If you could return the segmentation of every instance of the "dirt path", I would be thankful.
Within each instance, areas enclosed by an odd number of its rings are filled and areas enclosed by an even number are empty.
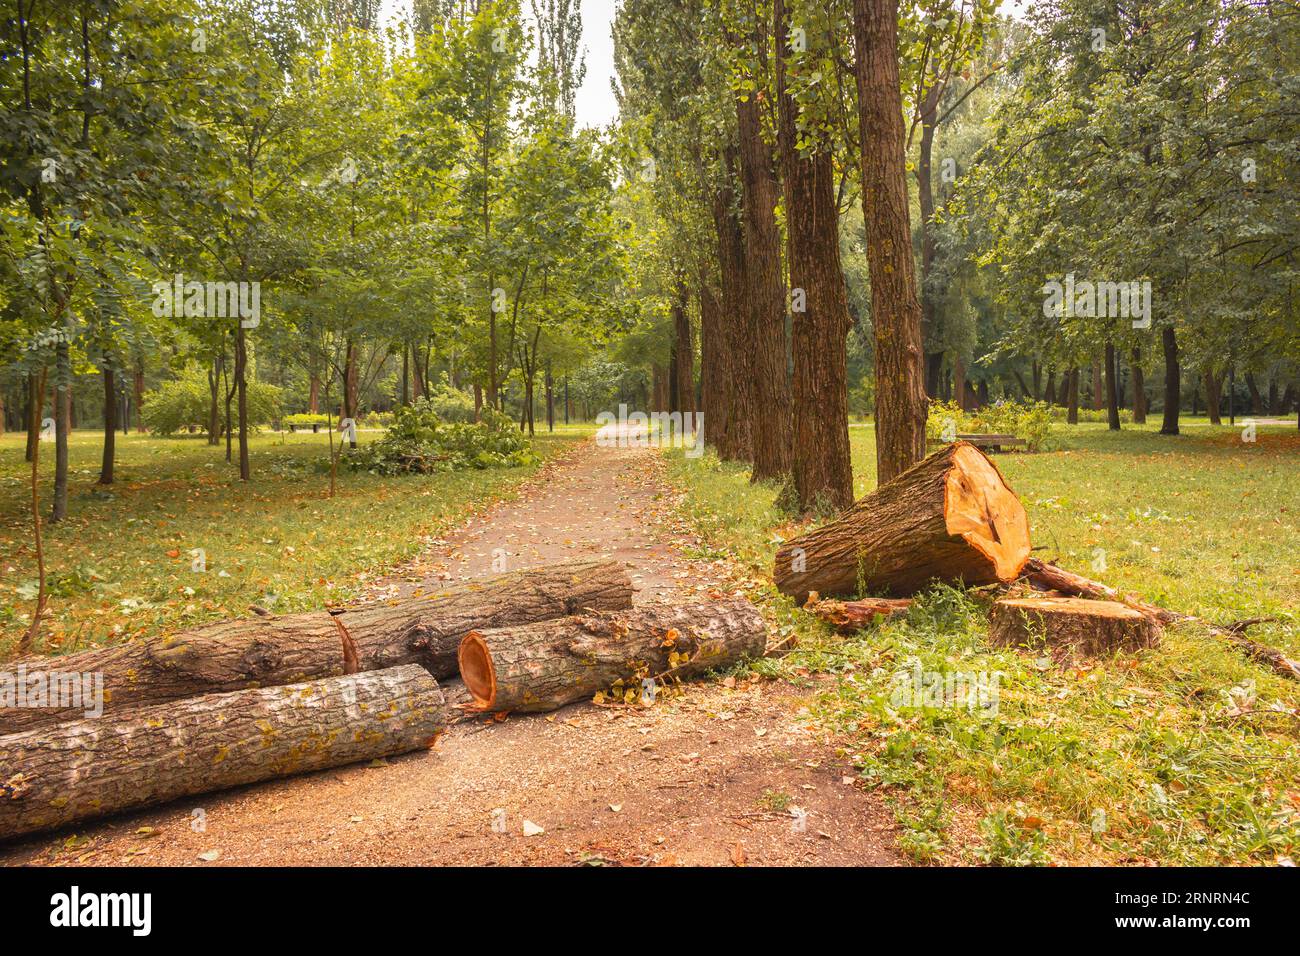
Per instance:
[[[580,703],[553,714],[467,721],[452,728],[432,751],[194,798],[3,848],[0,864],[203,865],[511,864],[864,865],[899,863],[888,813],[849,777],[849,765],[808,728],[799,691],[784,683],[698,684],[648,709],[615,709]],[[674,549],[690,539],[671,517],[671,502],[655,451],[600,447],[590,441],[547,467],[520,497],[465,525],[374,590],[376,595],[411,589],[432,578],[463,579],[506,567],[511,570],[575,557],[608,556],[630,563],[641,601],[722,588],[723,568],[691,561]],[[525,820],[545,831],[525,836]]]

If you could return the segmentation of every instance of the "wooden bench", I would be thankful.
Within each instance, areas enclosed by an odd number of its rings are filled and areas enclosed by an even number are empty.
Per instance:
[[[962,434],[955,435],[956,440],[966,441],[978,447],[994,452],[999,452],[1005,447],[1027,447],[1027,441],[1012,434],[1004,434],[978,433]],[[930,439],[927,444],[934,445],[945,444],[942,439]]]

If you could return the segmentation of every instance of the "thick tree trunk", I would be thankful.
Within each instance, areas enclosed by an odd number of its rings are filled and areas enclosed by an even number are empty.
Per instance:
[[[867,495],[837,519],[787,542],[775,555],[774,581],[780,590],[803,602],[810,592],[837,595],[871,591],[909,596],[934,580],[961,582],[968,587],[1016,579],[1030,553],[1029,525],[1024,508],[992,462],[972,444],[959,441],[946,446],[906,472]]]
[[[1118,363],[1115,349],[1113,343],[1108,340],[1105,346],[1105,374],[1106,378],[1105,387],[1106,404],[1108,415],[1108,429],[1114,431],[1121,430],[1119,407]]]
[[[718,254],[721,282],[722,327],[728,362],[730,403],[721,440],[720,455],[727,460],[752,461],[752,427],[756,399],[752,352],[748,345],[750,325],[743,227],[734,210],[736,195],[731,185],[733,172],[738,163],[738,153],[733,147],[724,152],[724,185],[715,196],[713,214],[718,243]]]
[[[693,364],[693,344],[687,297],[687,286],[679,280],[676,287],[675,296],[671,310],[674,327],[675,353],[675,409],[684,414],[695,412],[695,382]]]
[[[474,631],[460,644],[460,672],[478,710],[546,712],[612,688],[617,682],[639,697],[643,691],[643,681],[696,676],[745,658],[762,656],[766,648],[766,627],[760,613],[745,599],[731,599],[690,604],[649,604],[624,613],[570,617],[521,627]]]
[[[1060,662],[1159,647],[1161,627],[1158,623],[1137,610],[1117,602],[1067,597],[1004,598],[993,603],[989,617],[989,641],[998,646],[1014,646],[1046,651]]]
[[[1050,405],[1055,405],[1057,401],[1055,377],[1055,369],[1049,366],[1046,371],[1047,380],[1043,400]]]
[[[756,481],[783,477],[789,473],[792,457],[790,391],[787,368],[785,288],[782,274],[780,236],[774,212],[780,197],[780,187],[773,169],[772,153],[762,137],[759,107],[753,92],[737,101],[750,333],[745,347],[750,352],[752,436],[753,459],[752,479]]]
[[[780,117],[780,152],[784,181],[792,309],[791,341],[793,362],[792,393],[794,455],[791,466],[799,509],[804,513],[847,508],[853,501],[852,469],[849,444],[847,394],[847,337],[851,323],[840,257],[835,172],[831,151],[824,143],[802,154],[795,148],[799,135],[796,103],[787,88],[788,29],[784,0],[775,0],[774,10],[777,57],[776,69]],[[816,134],[809,134],[810,146]]]
[[[99,484],[110,485],[114,480],[115,444],[117,421],[117,401],[115,373],[106,363],[102,371],[104,388],[104,435]]]
[[[1206,394],[1207,412],[1211,425],[1222,425],[1221,413],[1222,393],[1222,374],[1216,374],[1212,365],[1207,365],[1203,371],[1203,381]]]
[[[0,761],[5,779],[0,782],[0,839],[47,830],[85,820],[187,796],[397,754],[429,746],[449,721],[446,700],[436,681],[418,665],[279,686],[194,697],[114,717],[87,718],[0,738]]]
[[[1147,401],[1145,391],[1144,376],[1141,364],[1142,357],[1140,348],[1135,347],[1132,351],[1131,364],[1133,418],[1134,424],[1146,424]]]
[[[1100,356],[1096,356],[1091,366],[1092,385],[1091,390],[1091,410],[1096,411],[1102,410],[1105,406],[1105,402],[1103,389],[1102,362]]]
[[[698,288],[701,314],[700,329],[701,353],[701,405],[700,412],[704,422],[704,438],[708,446],[721,454],[726,446],[728,430],[731,426],[732,363],[725,339],[722,310],[708,268],[701,266],[698,279]]]
[[[908,193],[906,188],[903,122],[898,61],[897,0],[854,0],[855,72],[859,96],[863,198],[875,346],[877,478],[883,485],[925,457],[927,404],[923,382],[921,320],[911,242]]]
[[[1068,371],[1067,404],[1067,424],[1078,424],[1079,400],[1079,379],[1080,375],[1078,367],[1073,367]]]
[[[1251,403],[1251,414],[1257,416],[1264,414],[1264,402],[1256,380],[1252,372],[1246,372],[1245,379]]]
[[[527,623],[583,612],[620,610],[632,606],[632,585],[625,569],[615,561],[584,561],[513,573],[406,598],[348,608],[336,614],[321,611],[266,618],[259,617],[223,622],[159,639],[98,648],[59,658],[26,657],[5,666],[13,674],[101,674],[107,710],[111,713],[186,697],[418,663],[439,679],[455,674],[458,642],[470,630]],[[85,706],[16,706],[0,697],[0,733],[10,733],[82,716]]]
[[[1162,344],[1165,369],[1165,382],[1163,416],[1161,434],[1172,435],[1179,435],[1179,408],[1181,401],[1181,387],[1179,357],[1175,329],[1171,326],[1166,326],[1162,331]]]

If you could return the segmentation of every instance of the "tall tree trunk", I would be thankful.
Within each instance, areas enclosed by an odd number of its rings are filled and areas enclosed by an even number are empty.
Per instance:
[[[776,68],[780,121],[779,146],[785,189],[786,226],[789,239],[789,266],[793,300],[791,346],[793,361],[792,397],[794,454],[792,468],[799,509],[805,513],[825,509],[842,510],[854,502],[848,430],[847,385],[847,337],[851,323],[839,250],[838,215],[833,157],[829,148],[810,139],[811,150],[802,154],[796,148],[798,137],[797,106],[787,87],[788,26],[784,0],[774,0],[774,16],[777,57]]]
[[[1077,366],[1071,368],[1068,373],[1067,424],[1078,424],[1079,418],[1079,389],[1080,372]]]
[[[1049,405],[1055,405],[1057,401],[1055,377],[1055,369],[1049,365],[1046,370],[1046,388],[1042,399]]]
[[[1091,396],[1092,410],[1098,411],[1105,407],[1104,402],[1102,367],[1102,356],[1095,356],[1091,367],[1092,377],[1092,391]]]
[[[343,396],[344,402],[343,417],[355,420],[358,410],[358,370],[357,355],[358,347],[354,341],[350,340],[346,343]],[[352,449],[357,449],[354,430],[349,444]]]
[[[730,427],[732,380],[731,355],[726,345],[722,310],[718,296],[713,287],[709,268],[702,264],[699,271],[698,285],[701,314],[700,330],[701,352],[701,415],[703,419],[704,437],[707,444],[721,455],[725,447],[727,434]]]
[[[904,137],[898,61],[897,0],[854,0],[855,73],[859,97],[863,194],[875,345],[877,482],[885,483],[925,457],[927,404],[923,383],[921,317],[911,243],[908,194],[905,177]]]
[[[925,385],[927,395],[932,398],[937,395],[938,383],[943,360],[943,351],[937,348],[937,307],[933,293],[928,287],[936,256],[932,163],[934,142],[937,126],[938,107],[942,84],[932,83],[921,106],[921,135],[916,173],[920,206],[921,258],[920,296],[921,306],[921,326],[923,346],[929,344],[935,351],[925,353]]]
[[[1264,414],[1264,401],[1254,376],[1253,372],[1246,372],[1245,379],[1251,402],[1251,414],[1257,416]]]
[[[733,146],[724,151],[724,186],[715,194],[713,214],[718,243],[718,256],[721,285],[721,325],[728,377],[727,395],[729,404],[722,423],[726,430],[719,432],[720,456],[729,460],[752,460],[752,428],[755,403],[754,374],[752,370],[753,356],[748,344],[750,326],[743,227],[734,210],[736,196],[732,185],[733,173],[738,163],[738,152]]]
[[[143,417],[145,386],[145,376],[144,359],[142,355],[137,360],[134,372],[134,411],[136,423],[136,430],[139,435],[145,432]]]
[[[968,402],[966,372],[964,360],[960,352],[953,351],[954,402],[964,411],[968,409]]]
[[[39,436],[43,407],[43,395],[40,394],[37,376],[30,373],[27,378],[28,389],[26,450],[25,461],[32,462]]]
[[[1115,348],[1111,341],[1107,340],[1104,351],[1106,380],[1105,384],[1106,394],[1106,404],[1108,415],[1108,430],[1119,431],[1121,427],[1119,411],[1118,362]]]
[[[1145,392],[1144,375],[1141,365],[1142,358],[1140,347],[1134,347],[1131,354],[1131,369],[1133,416],[1134,424],[1146,424],[1147,400]]]
[[[1215,373],[1212,364],[1207,364],[1203,371],[1203,381],[1206,394],[1207,412],[1211,425],[1221,425],[1222,381],[1222,375]]]
[[[780,237],[775,215],[780,189],[774,171],[771,151],[762,137],[759,107],[753,92],[737,100],[750,332],[747,347],[751,352],[752,414],[753,481],[781,478],[791,470],[791,421],[785,326],[785,293],[782,275]]]
[[[220,414],[219,409],[220,405],[219,400],[224,358],[224,352],[214,359],[213,365],[208,371],[209,392],[210,396],[207,444],[214,447],[219,443]]]
[[[676,284],[675,296],[671,310],[674,328],[674,371],[675,395],[674,410],[687,414],[695,411],[695,388],[693,366],[693,347],[689,313],[687,307],[687,286],[679,279]]]
[[[551,361],[548,359],[546,367],[544,383],[545,387],[546,415],[548,432],[554,432],[555,409],[554,396],[554,384]]]
[[[66,517],[68,492],[68,445],[71,426],[71,406],[72,374],[69,345],[62,339],[56,347],[56,378],[54,412],[56,432],[56,462],[51,519],[51,523],[56,523]]]
[[[235,364],[239,431],[239,471],[241,480],[246,481],[250,480],[251,474],[248,437],[249,422],[248,417],[247,373],[248,357],[246,331],[241,322],[236,329],[236,360]]]
[[[314,369],[310,375],[309,390],[309,413],[314,415],[319,413],[319,405],[321,381],[318,373]]]
[[[1179,435],[1179,408],[1181,400],[1181,392],[1180,369],[1176,334],[1173,326],[1166,326],[1162,331],[1162,343],[1165,368],[1165,387],[1163,417],[1161,434],[1172,435]]]
[[[99,485],[113,485],[114,474],[117,402],[115,371],[106,363],[103,369],[104,399],[104,437]]]

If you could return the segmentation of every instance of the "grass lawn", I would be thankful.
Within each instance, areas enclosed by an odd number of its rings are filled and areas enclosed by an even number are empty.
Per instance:
[[[428,539],[509,494],[537,468],[496,469],[421,476],[383,477],[340,469],[336,497],[330,500],[327,434],[258,434],[251,441],[253,480],[245,485],[224,459],[224,447],[209,447],[201,437],[163,439],[134,434],[117,437],[117,480],[111,487],[97,486],[102,435],[97,431],[73,432],[70,444],[69,516],[62,524],[44,526],[50,599],[38,649],[56,653],[243,614],[253,602],[283,613],[348,600],[369,579],[418,552]],[[30,620],[37,578],[30,523],[29,465],[23,460],[24,434],[0,436],[0,660],[16,643]],[[535,446],[542,457],[556,455],[593,430],[590,426],[572,426],[538,436]],[[53,444],[41,448],[41,513],[47,518],[52,487]],[[193,548],[204,551],[207,572],[192,571]],[[362,444],[378,434],[361,432]]]
[[[1300,853],[1300,686],[1244,659],[1198,626],[1167,629],[1161,649],[1066,670],[1028,654],[988,646],[984,609],[972,595],[941,587],[927,594],[906,619],[839,638],[769,587],[759,589],[783,633],[795,633],[799,648],[780,660],[760,661],[756,669],[819,687],[811,718],[840,741],[864,780],[887,796],[902,827],[902,847],[920,861],[1012,863],[1273,863]],[[1251,636],[1300,658],[1300,438],[1295,427],[1259,427],[1255,444],[1242,443],[1240,430],[1192,421],[1181,437],[1159,436],[1157,423],[1109,434],[1104,425],[1058,426],[1052,452],[995,456],[996,463],[1027,506],[1038,555],[1166,606],[1221,622],[1265,615],[1279,620],[1252,628]],[[681,508],[708,544],[708,556],[728,556],[767,579],[776,544],[800,530],[774,508],[777,488],[749,484],[747,471],[708,455],[694,460],[670,454],[670,474],[685,494]],[[996,714],[961,706],[921,706],[896,694],[901,669],[998,676]],[[874,487],[874,433],[869,426],[851,428],[857,493]]]

